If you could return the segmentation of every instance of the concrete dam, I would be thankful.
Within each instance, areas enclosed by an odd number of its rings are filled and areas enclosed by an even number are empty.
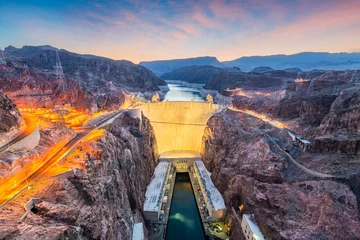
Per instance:
[[[211,103],[190,101],[184,102],[174,102],[164,101],[166,102],[148,103],[140,107],[145,116],[149,119],[154,129],[156,138],[157,138],[158,150],[160,154],[166,152],[177,150],[183,150],[201,152],[202,139],[207,120],[215,113],[222,109],[219,105]]]

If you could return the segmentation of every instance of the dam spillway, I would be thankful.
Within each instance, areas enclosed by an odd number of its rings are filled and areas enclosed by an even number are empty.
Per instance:
[[[210,117],[222,108],[219,105],[210,103],[189,101],[185,102],[174,102],[164,101],[166,102],[148,103],[140,107],[144,115],[149,119],[154,130],[157,141],[158,149],[159,153],[162,153],[177,150],[183,150],[201,152],[202,139],[206,124]]]

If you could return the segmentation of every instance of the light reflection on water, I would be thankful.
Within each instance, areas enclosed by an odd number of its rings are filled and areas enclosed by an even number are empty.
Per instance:
[[[168,88],[171,90],[166,93],[164,101],[166,100],[171,101],[191,101],[191,100],[204,102],[204,100],[201,96],[200,91],[199,89],[190,87],[186,87],[185,85],[179,84],[168,84]]]

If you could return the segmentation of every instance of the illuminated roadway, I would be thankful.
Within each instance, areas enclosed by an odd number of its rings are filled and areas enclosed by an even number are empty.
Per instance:
[[[20,193],[30,185],[29,183],[35,180],[52,167],[56,163],[70,153],[75,146],[86,136],[92,131],[96,129],[103,124],[107,122],[107,121],[120,115],[124,111],[120,111],[112,114],[106,117],[82,132],[78,133],[70,140],[59,150],[52,156],[46,159],[40,167],[33,172],[28,175],[27,179],[24,179],[15,186],[9,189],[5,192],[0,195],[0,207],[1,207],[11,200],[15,196]]]
[[[19,141],[33,133],[34,131],[37,127],[39,122],[37,120],[26,115],[23,116],[23,117],[26,123],[26,128],[19,134],[4,145],[0,147],[0,154],[5,151],[7,150],[13,145]]]

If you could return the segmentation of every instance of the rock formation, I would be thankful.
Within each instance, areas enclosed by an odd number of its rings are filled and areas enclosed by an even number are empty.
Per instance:
[[[177,59],[168,60],[146,61],[140,62],[140,65],[144,66],[149,69],[158,76],[160,76],[165,73],[169,72],[175,69],[187,66],[195,66],[193,65],[200,66],[209,65],[217,67],[219,67],[223,66],[217,59],[216,57],[195,57],[197,58]]]
[[[112,82],[117,87],[121,87],[133,91],[154,91],[159,90],[158,85],[167,85],[161,80],[143,66],[134,64],[132,62],[123,60],[119,61],[91,55],[83,55],[70,52],[63,50],[59,50],[50,46],[41,46],[37,47],[33,46],[25,46],[19,49],[10,46],[5,48],[5,52],[12,55],[20,58],[30,67],[52,71],[56,62],[56,51],[58,51],[59,56],[65,76],[83,82],[92,91],[96,91],[101,88],[105,87],[106,83]]]
[[[18,110],[16,105],[4,94],[0,92],[0,134],[9,132],[12,128],[16,128],[20,127],[20,126],[23,121]]]
[[[83,161],[86,169],[79,169],[73,178],[57,180],[46,191],[42,193],[40,201],[36,203],[36,213],[30,213],[24,223],[8,227],[19,219],[11,218],[12,214],[8,213],[7,219],[0,219],[2,223],[9,224],[0,226],[0,239],[7,239],[79,239],[131,239],[133,223],[143,220],[141,211],[145,196],[146,187],[150,180],[157,161],[157,150],[155,138],[148,120],[144,116],[141,122],[124,114],[115,121],[108,131],[106,136],[95,142],[81,144],[78,148],[86,157]]]
[[[257,222],[264,236],[269,239],[360,239],[360,225],[357,201],[353,189],[343,183],[328,179],[320,179],[303,171],[288,160],[287,156],[275,146],[276,142],[293,154],[291,142],[283,131],[276,129],[261,121],[242,114],[228,111],[214,116],[208,121],[203,140],[203,160],[207,167],[212,173],[211,178],[222,194],[231,217],[232,230],[231,239],[244,239],[240,225],[240,218],[242,213],[254,213]]]
[[[165,80],[178,80],[196,84],[205,84],[210,80],[217,74],[221,73],[222,72],[240,72],[240,68],[224,68],[216,67],[208,65],[203,65],[205,66],[188,66],[175,69],[170,72],[162,74],[161,78]]]
[[[95,111],[98,109],[113,109],[115,104],[118,107],[124,103],[125,95],[129,95],[129,92],[143,92],[144,94],[153,93],[160,90],[159,86],[167,84],[144,67],[127,61],[117,61],[95,56],[77,54],[47,46],[34,47],[26,46],[20,49],[12,47],[7,47],[4,52],[6,64],[0,64],[0,89],[8,94],[19,106],[34,107],[53,107],[57,105],[70,104],[78,108],[91,111]],[[64,74],[64,79],[59,78],[55,73],[54,68],[56,64],[56,55],[57,51],[59,56]]]

